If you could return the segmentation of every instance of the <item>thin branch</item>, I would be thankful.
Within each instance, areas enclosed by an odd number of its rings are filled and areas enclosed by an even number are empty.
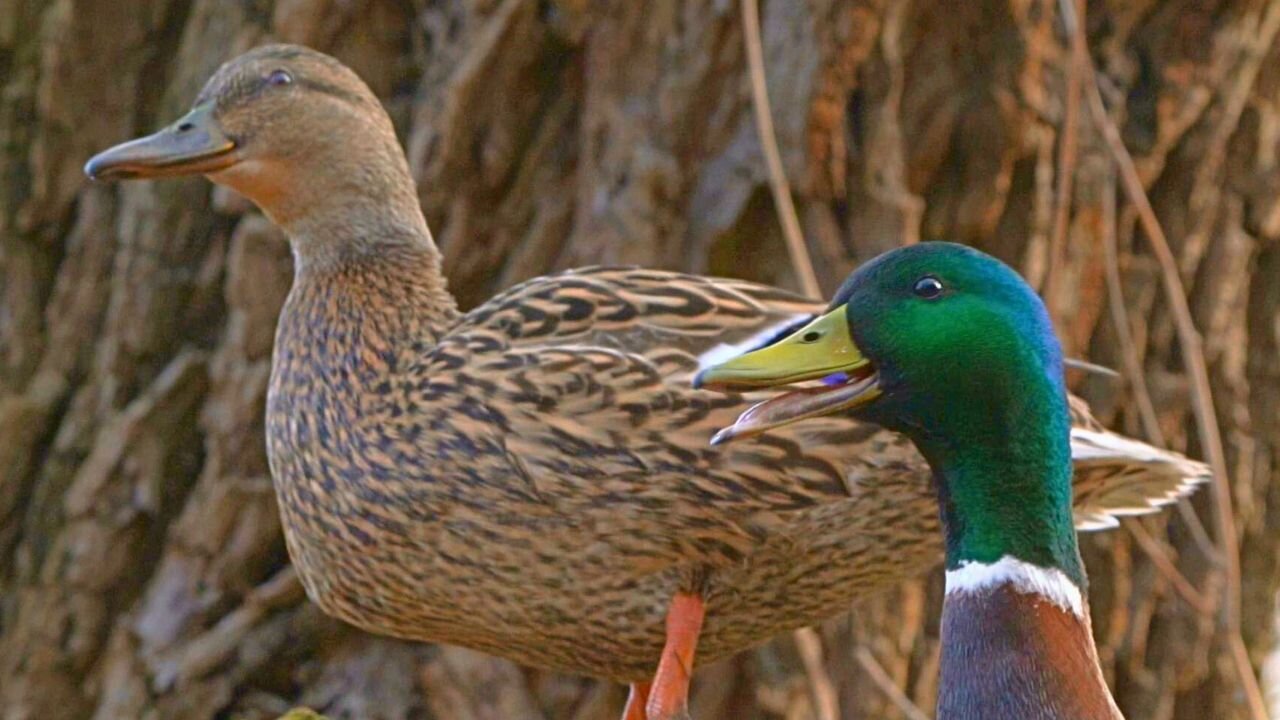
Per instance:
[[[1111,379],[1117,379],[1121,377],[1120,373],[1108,367],[1076,358],[1068,357],[1063,357],[1063,364],[1065,368],[1071,369],[1104,377]]]
[[[854,649],[854,657],[862,668],[876,685],[899,710],[910,720],[930,720],[928,715],[917,706],[903,693],[874,656],[865,646],[860,645]]]
[[[1102,195],[1104,265],[1109,309],[1117,335],[1124,371],[1138,408],[1140,420],[1147,439],[1159,447],[1168,447],[1147,385],[1128,316],[1119,267],[1114,173],[1107,173],[1107,187]],[[1178,509],[1200,551],[1215,565],[1222,566],[1220,555],[1191,504],[1185,497],[1177,502]]]
[[[841,717],[837,692],[824,664],[822,642],[818,634],[812,628],[806,627],[795,631],[793,637],[802,660],[815,702],[815,711],[819,720],[837,720]]]
[[[1068,55],[1064,114],[1058,150],[1054,215],[1045,277],[1044,296],[1047,300],[1052,313],[1057,314],[1059,277],[1063,266],[1066,242],[1069,225],[1075,167],[1078,154],[1078,124],[1082,66],[1083,60],[1080,56],[1085,50],[1083,42],[1077,42],[1074,38],[1083,37],[1082,33],[1070,33],[1071,41]]]
[[[1140,176],[1116,126],[1106,111],[1091,58],[1085,52],[1086,94],[1092,115],[1118,167],[1126,195],[1137,211],[1139,220],[1160,266],[1164,290],[1173,313],[1182,354],[1190,377],[1199,436],[1205,448],[1214,477],[1213,484],[1218,538],[1226,580],[1222,616],[1238,678],[1245,693],[1254,720],[1267,720],[1265,702],[1242,639],[1240,617],[1241,585],[1238,542],[1224,449],[1212,398],[1212,392],[1199,334],[1192,317],[1176,260],[1143,186]],[[1063,2],[1063,8],[1073,13],[1076,41],[1081,42],[1083,14],[1077,14],[1073,3]]]
[[[1141,522],[1136,520],[1124,524],[1145,554],[1150,558],[1157,569],[1171,584],[1175,591],[1197,612],[1202,615],[1211,616],[1216,612],[1215,604],[1192,586],[1190,582],[1177,568],[1167,549],[1148,532]]]
[[[1159,447],[1165,447],[1165,441],[1145,378],[1126,308],[1119,266],[1116,232],[1116,218],[1114,176],[1108,172],[1108,186],[1102,197],[1104,266],[1106,284],[1108,291],[1108,305],[1120,348],[1122,365],[1137,406],[1140,420],[1146,437]]]
[[[1221,171],[1226,161],[1230,139],[1238,129],[1240,118],[1246,107],[1259,73],[1280,27],[1280,2],[1262,3],[1263,9],[1258,10],[1255,24],[1256,32],[1242,40],[1241,60],[1231,73],[1231,81],[1221,92],[1221,109],[1204,146],[1205,150],[1199,160],[1187,202],[1187,217],[1193,220],[1191,228],[1186,234],[1181,249],[1181,268],[1185,270],[1196,266],[1209,244],[1209,237],[1217,220],[1217,204],[1213,201],[1218,195]]]
[[[765,159],[773,197],[794,271],[804,294],[815,299],[823,297],[802,232],[781,159],[775,133],[767,90],[757,0],[742,0],[743,27],[757,130]]]

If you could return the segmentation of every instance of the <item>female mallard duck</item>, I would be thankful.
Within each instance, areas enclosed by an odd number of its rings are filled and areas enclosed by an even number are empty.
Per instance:
[[[354,73],[326,55],[291,45],[258,48],[219,69],[187,116],[154,135],[112,148],[90,160],[85,172],[98,179],[202,174],[249,197],[288,234],[296,259],[294,285],[280,316],[267,409],[267,446],[290,553],[310,597],[328,612],[373,632],[474,647],[530,665],[626,681],[647,679],[665,657],[650,704],[653,717],[665,717],[682,703],[695,640],[702,659],[721,657],[840,612],[851,600],[928,569],[941,554],[926,465],[900,436],[845,417],[776,430],[728,448],[706,447],[710,431],[731,421],[744,397],[696,390],[689,383],[701,361],[765,343],[808,321],[822,307],[787,292],[750,283],[652,270],[595,268],[527,281],[464,315],[456,309],[391,123],[376,98]],[[1093,525],[1166,503],[1206,474],[1200,464],[1104,432],[1078,406],[1073,438],[1078,472],[1077,518]]]
[[[736,390],[777,387],[835,376],[827,385],[782,394],[753,407],[716,438],[717,443],[776,429],[799,419],[837,413],[890,428],[910,438],[932,468],[946,547],[946,589],[941,628],[941,673],[937,717],[941,720],[982,717],[992,720],[1101,720],[1121,717],[1100,672],[1085,597],[1085,577],[1072,520],[1072,426],[1059,347],[1042,302],[1014,271],[991,257],[959,244],[927,243],[888,252],[855,272],[838,292],[827,313],[779,343],[704,371],[703,385]]]

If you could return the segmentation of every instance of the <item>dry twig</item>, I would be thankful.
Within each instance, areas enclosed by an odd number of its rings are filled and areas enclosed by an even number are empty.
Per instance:
[[[1138,358],[1138,346],[1133,339],[1133,327],[1129,323],[1129,313],[1125,310],[1124,287],[1120,280],[1120,252],[1117,248],[1116,235],[1115,176],[1109,176],[1106,192],[1102,193],[1102,252],[1107,284],[1107,306],[1111,311],[1111,322],[1115,329],[1117,342],[1120,346],[1120,360],[1138,406],[1138,416],[1148,440],[1160,447],[1165,447],[1165,433],[1160,428],[1160,419],[1156,414],[1156,406],[1147,387],[1147,377],[1142,371],[1142,362]],[[1220,554],[1191,503],[1185,497],[1178,500],[1178,511],[1189,529],[1198,548],[1213,565],[1222,566]]]
[[[1213,615],[1216,611],[1215,603],[1194,588],[1190,582],[1178,569],[1166,548],[1150,534],[1140,521],[1135,520],[1124,524],[1145,554],[1150,558],[1157,569],[1171,584],[1175,591],[1195,610],[1202,615]]]
[[[788,182],[783,168],[775,133],[767,90],[757,0],[742,0],[743,27],[757,128],[768,172],[773,197],[794,271],[805,295],[815,299],[823,297],[801,229]]]
[[[1044,295],[1056,320],[1058,308],[1058,283],[1063,263],[1070,216],[1075,168],[1078,151],[1078,125],[1082,64],[1081,53],[1085,51],[1082,42],[1076,42],[1074,38],[1083,36],[1068,29],[1071,40],[1068,57],[1066,92],[1063,121],[1058,151],[1054,214],[1044,287]]]
[[[1140,176],[1115,124],[1107,112],[1097,83],[1096,70],[1089,55],[1084,53],[1085,91],[1093,118],[1118,168],[1126,195],[1137,211],[1140,223],[1161,268],[1164,289],[1174,317],[1180,345],[1191,383],[1198,431],[1214,476],[1213,482],[1218,540],[1226,578],[1222,617],[1237,675],[1246,696],[1254,720],[1267,720],[1265,703],[1241,636],[1240,613],[1241,586],[1238,543],[1223,445],[1212,398],[1212,393],[1200,337],[1192,317],[1176,260],[1144,188]],[[1083,42],[1082,29],[1083,15],[1070,0],[1061,2],[1064,13],[1073,16],[1066,26],[1075,29],[1073,42]]]
[[[864,646],[859,645],[854,651],[855,659],[871,679],[898,709],[910,720],[929,720],[929,716],[913,703],[911,699],[905,695],[869,650]]]
[[[1104,265],[1109,309],[1116,332],[1124,371],[1138,408],[1139,416],[1146,438],[1158,446],[1167,447],[1147,384],[1128,317],[1119,268],[1115,198],[1114,174],[1108,174],[1107,187],[1102,196]],[[1190,530],[1198,548],[1213,564],[1221,566],[1220,555],[1188,499],[1182,497],[1177,504],[1179,513]]]
[[[1181,269],[1187,271],[1198,263],[1209,243],[1209,237],[1217,220],[1217,202],[1221,171],[1226,162],[1230,139],[1239,127],[1239,122],[1275,37],[1280,30],[1280,3],[1270,2],[1258,9],[1253,36],[1242,38],[1241,60],[1228,85],[1220,90],[1221,109],[1204,146],[1204,155],[1196,170],[1192,187],[1188,197],[1188,215],[1193,221],[1191,228],[1186,234],[1181,249]]]
[[[836,720],[840,719],[838,696],[833,683],[825,668],[821,638],[812,628],[806,627],[795,631],[793,637],[802,660],[814,699],[816,714],[819,720]]]
[[[1117,336],[1124,373],[1134,396],[1143,430],[1148,439],[1158,446],[1165,447],[1165,441],[1144,375],[1125,304],[1119,265],[1116,231],[1116,220],[1114,176],[1108,172],[1107,188],[1102,195],[1104,268],[1110,314]]]

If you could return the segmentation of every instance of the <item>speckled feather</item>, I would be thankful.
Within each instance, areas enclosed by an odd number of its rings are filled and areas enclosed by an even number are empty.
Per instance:
[[[440,312],[430,263],[394,253],[331,273],[300,276],[282,315],[268,415],[269,446],[292,551],[310,595],[329,612],[376,632],[470,646],[537,666],[629,681],[650,675],[663,644],[663,615],[673,591],[701,581],[708,601],[708,617],[698,650],[707,662],[837,613],[853,599],[926,570],[940,558],[936,512],[925,463],[900,436],[844,418],[815,419],[720,449],[706,444],[713,430],[731,423],[750,398],[693,390],[689,381],[702,353],[814,313],[820,306],[779,290],[749,283],[650,270],[593,268],[527,281],[463,316]],[[1084,480],[1104,495],[1108,476],[1128,477],[1118,464],[1095,465]]]

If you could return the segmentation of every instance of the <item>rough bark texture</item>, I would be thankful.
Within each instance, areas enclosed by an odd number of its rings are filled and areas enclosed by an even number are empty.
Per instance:
[[[275,316],[290,283],[290,254],[276,231],[244,202],[199,180],[95,187],[79,171],[91,152],[173,120],[220,61],[267,39],[307,43],[351,63],[385,100],[402,132],[427,216],[446,254],[450,282],[466,307],[523,278],[582,263],[638,263],[792,284],[752,118],[738,3],[728,0],[252,0],[3,0],[0,4],[0,716],[7,718],[262,718],[300,702],[349,718],[614,718],[622,689],[528,671],[463,650],[403,644],[359,634],[309,607],[288,567],[263,451],[262,413]],[[1114,233],[1134,346],[1167,443],[1199,456],[1174,329],[1150,250],[1117,190],[1112,162],[1082,105],[1068,233],[1060,262],[1050,252],[1068,58],[1057,1],[953,2],[766,0],[763,45],[782,153],[823,286],[830,291],[855,263],[898,243],[941,236],[978,245],[1013,263],[1049,293],[1068,352],[1119,368],[1124,362],[1106,291],[1106,238]],[[1228,454],[1242,549],[1245,639],[1257,665],[1272,645],[1280,559],[1280,54],[1275,35],[1280,8],[1264,0],[1091,0],[1086,31],[1105,94],[1173,244],[1205,344]],[[1104,666],[1130,719],[1243,718],[1244,708],[1212,607],[1196,609],[1142,549],[1132,526],[1084,542]],[[826,664],[845,718],[901,716],[856,659],[869,650],[904,693],[929,710],[935,693],[939,581],[935,576],[868,603],[822,628]],[[700,718],[817,718],[809,677],[791,640],[701,671],[693,711]],[[1140,524],[1204,598],[1217,599],[1222,579],[1183,517],[1173,513]],[[1114,425],[1141,437],[1132,384],[1075,378],[1075,384]],[[1191,503],[1213,533],[1208,493]]]

